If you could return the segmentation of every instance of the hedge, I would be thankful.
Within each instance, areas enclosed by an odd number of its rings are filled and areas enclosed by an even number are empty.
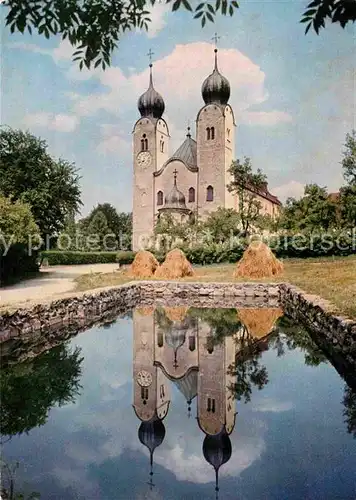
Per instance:
[[[0,251],[0,286],[7,285],[38,271],[39,270],[38,259],[38,253],[33,251],[32,255],[28,255],[27,245],[21,244],[14,244],[9,249],[6,255],[2,256]]]
[[[356,234],[332,234],[321,236],[317,235],[307,236],[308,235],[281,236],[279,242],[276,237],[272,237],[267,243],[278,258],[304,258],[334,256],[344,256],[356,254]],[[233,263],[238,261],[241,257],[248,244],[247,240],[241,239],[238,245],[222,244],[211,243],[207,245],[188,247],[184,245],[178,245],[184,252],[187,258],[192,264],[201,265],[206,265],[227,262]],[[164,252],[154,252],[160,263],[164,260]]]
[[[85,264],[108,263],[129,264],[134,260],[135,253],[130,251],[110,252],[90,252],[68,251],[60,251],[55,250],[51,251],[45,251],[41,252],[41,260],[47,260],[49,266],[64,265],[80,265]]]

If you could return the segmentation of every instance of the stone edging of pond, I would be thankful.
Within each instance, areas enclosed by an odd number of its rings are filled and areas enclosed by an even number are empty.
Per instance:
[[[331,304],[317,296],[308,294],[296,287],[287,283],[263,283],[247,282],[229,283],[154,281],[135,281],[123,285],[75,295],[45,304],[36,305],[30,308],[19,309],[13,312],[0,315],[0,342],[34,332],[53,331],[59,328],[71,325],[78,325],[83,329],[98,321],[113,310],[119,314],[128,310],[143,302],[151,304],[157,299],[197,305],[215,307],[259,307],[268,305],[274,307],[281,305],[287,314],[312,329],[323,333],[333,344],[352,348],[352,354],[356,356],[356,321],[332,314]]]

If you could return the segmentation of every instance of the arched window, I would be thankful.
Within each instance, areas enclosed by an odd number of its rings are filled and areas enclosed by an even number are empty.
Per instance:
[[[162,191],[158,191],[157,194],[157,206],[159,206],[163,205],[163,193]]]
[[[195,202],[195,190],[192,186],[190,189],[189,187],[188,197],[188,201],[191,202]]]
[[[189,349],[190,351],[194,351],[196,347],[196,345],[195,336],[193,335],[194,336],[189,336]]]
[[[148,149],[148,139],[146,138],[146,134],[143,134],[141,141],[141,151],[147,151]]]
[[[145,387],[141,387],[141,399],[146,400],[148,399],[148,388]]]
[[[160,143],[160,151],[163,152],[164,152],[164,141],[161,140]]]
[[[212,186],[211,185],[207,187],[207,192],[206,201],[213,201],[214,197],[214,190]]]
[[[213,336],[209,336],[208,335],[207,340],[206,348],[209,354],[212,354],[214,350]]]
[[[159,332],[157,336],[157,341],[158,347],[162,347],[163,345],[163,333],[161,332]]]
[[[207,136],[207,140],[214,140],[215,136],[215,128],[213,127],[207,127],[206,130]]]

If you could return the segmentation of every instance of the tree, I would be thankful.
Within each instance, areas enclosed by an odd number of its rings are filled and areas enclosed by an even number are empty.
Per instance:
[[[61,406],[75,401],[75,398],[79,395],[82,358],[80,356],[80,349],[70,350],[66,342],[40,355],[31,361],[3,367],[0,373],[1,389],[2,393],[0,413],[1,435],[10,437],[24,432],[28,433],[33,428],[45,424],[50,410],[53,406]]]
[[[104,246],[107,245],[111,246],[113,245],[112,241],[106,241],[105,237],[110,234],[110,233],[105,215],[101,212],[96,212],[96,213],[91,220],[88,226],[87,234],[92,237],[92,241],[95,246],[94,250],[109,250]]]
[[[29,236],[38,234],[39,230],[35,222],[30,206],[18,200],[14,202],[9,198],[4,197],[0,193],[0,256],[2,248],[4,250],[9,245],[20,243],[27,244]]]
[[[116,209],[116,208],[109,203],[105,203],[101,204],[99,203],[91,212],[87,218],[87,224],[89,224],[93,219],[98,212],[102,213],[106,219],[109,233],[115,234],[117,240],[120,244],[120,247],[125,246],[123,247],[129,248],[131,243],[132,225],[132,213],[120,212],[119,214]]]
[[[346,185],[341,188],[340,193],[340,199],[342,218],[346,226],[355,227],[356,225],[356,130],[352,130],[352,133],[346,135],[345,148],[343,152],[342,166],[343,170],[343,175]]]
[[[49,155],[46,142],[32,135],[28,132],[8,128],[0,130],[0,193],[7,197],[27,203],[30,207],[43,239],[47,235],[52,235],[60,231],[63,227],[67,216],[72,213],[76,213],[81,205],[79,181],[80,179],[74,165],[62,159],[56,160]]]
[[[243,232],[243,236],[247,236],[252,228],[258,225],[260,216],[261,204],[258,200],[258,193],[265,188],[267,180],[265,175],[264,175],[259,168],[256,173],[253,172],[250,158],[245,157],[243,162],[238,159],[233,162],[229,170],[233,180],[227,186],[228,190],[238,197],[238,212],[241,222]]]
[[[73,0],[69,1],[57,0],[48,0],[44,2],[37,0],[5,0],[5,8],[7,8],[6,25],[10,26],[10,31],[24,33],[27,29],[30,33],[34,31],[47,38],[60,35],[63,40],[68,39],[74,50],[73,60],[78,62],[80,68],[101,65],[103,69],[110,65],[111,56],[118,43],[120,38],[125,32],[140,29],[147,30],[151,19],[151,8],[162,0]],[[355,2],[348,0],[314,0],[308,5],[301,22],[307,23],[306,33],[312,25],[317,34],[321,28],[325,26],[325,20],[329,18],[332,22],[337,23],[344,27],[348,23],[356,20]],[[189,0],[165,0],[172,8],[173,13],[182,8],[192,12],[194,18],[200,21],[203,28],[208,20],[213,23],[216,15],[233,15],[239,7],[237,0],[218,0],[204,1],[195,3]]]
[[[31,236],[38,235],[39,229],[36,224],[29,205],[23,203],[18,200],[14,202],[10,199],[5,197],[0,194],[0,285],[12,280],[16,277],[22,276],[28,272],[38,270],[37,259],[36,253],[29,254],[28,250]]]
[[[241,220],[240,215],[233,209],[228,209],[220,207],[215,211],[210,213],[204,223],[205,229],[209,230],[211,235],[214,242],[224,242],[228,241],[232,237],[240,235]]]
[[[300,231],[304,232],[325,231],[336,226],[337,220],[337,211],[336,206],[329,197],[325,187],[320,187],[316,184],[310,184],[305,186],[304,195],[299,201],[293,198],[288,198],[282,211],[281,220],[281,227],[287,230],[295,232]]]

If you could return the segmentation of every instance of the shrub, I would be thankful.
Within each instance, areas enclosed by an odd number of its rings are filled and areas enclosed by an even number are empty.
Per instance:
[[[37,253],[33,251],[30,256],[28,251],[29,239],[32,235],[36,235],[39,231],[32,214],[30,206],[19,201],[14,202],[9,198],[4,197],[0,193],[0,285],[9,283],[38,270],[37,257]]]
[[[277,258],[304,258],[334,256],[344,256],[356,254],[356,233],[336,232],[321,235],[283,235],[279,237],[275,236],[264,240],[271,248]],[[248,245],[248,240],[244,239],[240,239],[234,246],[229,243],[211,243],[207,245],[198,245],[190,247],[183,245],[178,245],[184,252],[187,258],[192,264],[199,265],[206,265],[227,262],[234,263],[241,259],[244,251]],[[162,262],[165,256],[163,252],[153,251],[158,261]]]
[[[108,263],[117,263],[121,265],[130,263],[134,260],[135,253],[130,251],[112,252],[90,252],[68,251],[57,251],[42,251],[41,256],[42,260],[46,259],[51,266],[62,265],[80,265],[85,264]]]

